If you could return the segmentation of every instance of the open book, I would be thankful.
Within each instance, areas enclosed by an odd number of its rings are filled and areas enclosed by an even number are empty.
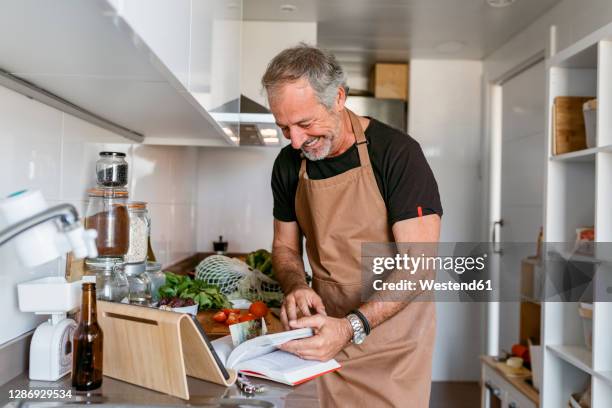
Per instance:
[[[263,378],[290,385],[297,385],[340,368],[340,364],[334,359],[325,362],[302,359],[290,353],[280,350],[276,347],[291,340],[309,337],[313,335],[312,329],[305,328],[257,337],[244,342],[236,347],[232,345],[231,335],[212,341],[211,343],[222,363],[228,368],[234,369],[246,375]]]

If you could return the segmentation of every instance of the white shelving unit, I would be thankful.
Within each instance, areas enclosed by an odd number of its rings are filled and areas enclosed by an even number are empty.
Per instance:
[[[612,23],[551,57],[547,62],[548,98],[548,135],[545,220],[545,240],[550,243],[574,242],[576,227],[595,225],[595,238],[597,242],[612,242]],[[545,408],[567,406],[570,395],[583,390],[590,380],[592,388],[592,408],[612,407],[612,303],[595,302],[593,313],[593,341],[592,350],[588,350],[585,344],[581,319],[578,313],[578,303],[544,302],[542,313],[543,373],[543,387],[541,391],[541,406]],[[598,97],[597,143],[596,147],[575,152],[552,156],[552,106],[556,96],[594,96]],[[612,287],[612,265],[595,257],[585,257],[581,259],[572,256],[572,260],[590,262],[595,269],[593,284],[594,289]],[[571,255],[560,253],[566,259]]]

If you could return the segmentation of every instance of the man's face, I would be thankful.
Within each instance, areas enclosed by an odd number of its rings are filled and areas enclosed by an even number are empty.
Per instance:
[[[328,156],[338,145],[341,126],[341,110],[337,104],[330,110],[320,103],[315,92],[305,78],[278,86],[269,97],[270,108],[276,120],[277,124],[282,131],[285,138],[290,139],[293,149],[300,149],[309,160],[321,160]]]

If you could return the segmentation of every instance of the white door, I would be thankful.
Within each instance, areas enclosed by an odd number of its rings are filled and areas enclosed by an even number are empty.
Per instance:
[[[502,94],[501,143],[501,187],[500,212],[503,226],[498,229],[500,241],[506,243],[521,243],[535,243],[543,221],[543,201],[546,139],[545,132],[545,67],[543,61],[530,67],[502,83],[501,90]],[[514,343],[518,343],[520,302],[501,302],[500,307],[500,348],[509,351]],[[501,256],[501,274],[513,276],[512,280],[504,278],[504,282],[516,282],[512,289],[518,298],[520,294],[519,278],[521,257],[509,253]],[[534,244],[533,252],[528,255],[535,255],[536,248]]]

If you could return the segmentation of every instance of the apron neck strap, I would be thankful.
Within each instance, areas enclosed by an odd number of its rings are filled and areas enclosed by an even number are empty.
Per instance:
[[[365,136],[365,134],[357,116],[357,115],[347,108],[345,108],[350,120],[351,125],[355,138],[359,156],[361,166],[370,166],[370,160],[367,147],[368,142]],[[302,153],[301,155],[302,158],[299,173],[300,179],[306,175],[306,159]]]
[[[364,132],[360,122],[357,115],[347,108],[345,108],[349,116],[353,132],[354,133],[360,161],[361,166],[370,166],[370,161],[367,146],[368,143]]]

